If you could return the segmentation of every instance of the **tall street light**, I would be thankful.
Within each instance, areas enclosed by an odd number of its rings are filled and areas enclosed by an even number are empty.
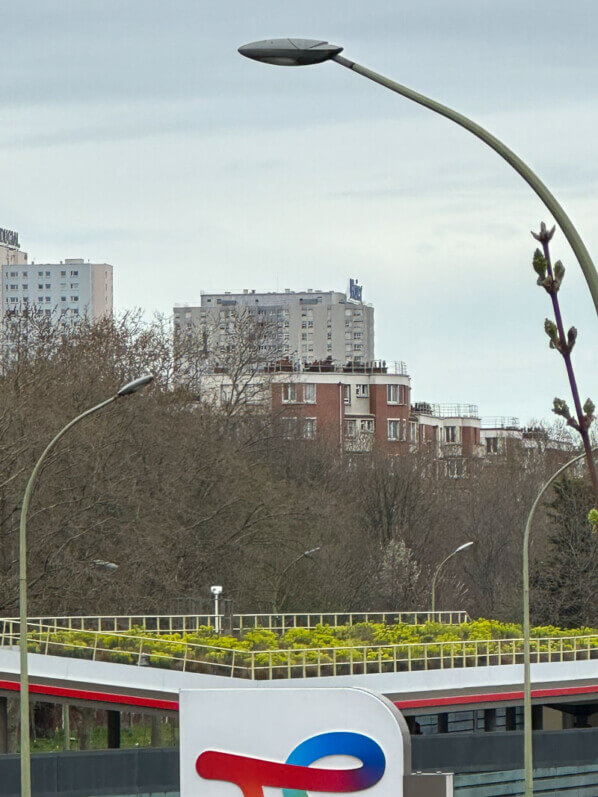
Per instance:
[[[312,549],[305,551],[300,554],[287,565],[280,574],[276,583],[274,599],[273,604],[274,614],[276,614],[278,609],[278,598],[282,581],[286,573],[298,562],[303,558],[309,558],[314,554],[321,550],[321,545]]]
[[[445,563],[458,553],[471,547],[475,543],[472,541],[463,544],[456,549],[439,564],[435,571],[432,582],[431,597],[431,610],[433,614],[435,611],[435,595],[436,583],[438,575]]]
[[[29,689],[27,643],[27,561],[26,534],[27,514],[30,501],[41,467],[46,457],[66,432],[80,421],[121,398],[136,393],[154,380],[152,375],[145,375],[125,385],[113,396],[81,414],[68,423],[49,443],[38,460],[31,474],[25,490],[20,519],[19,556],[19,606],[20,628],[19,638],[20,660],[20,713],[21,727],[20,731],[21,753],[21,797],[31,797],[30,741],[29,730]]]
[[[582,270],[598,314],[598,274],[588,251],[574,225],[560,204],[547,187],[531,169],[511,150],[497,138],[476,123],[454,110],[341,56],[342,47],[322,41],[289,38],[255,42],[238,48],[241,54],[251,59],[276,65],[289,66],[309,65],[331,60],[449,119],[470,132],[484,142],[513,167],[518,174],[530,185],[552,215],[568,241]],[[526,782],[526,797],[531,797],[531,786]],[[530,744],[530,764],[531,768],[531,748]]]
[[[538,177],[517,155],[498,139],[479,125],[454,110],[341,56],[343,48],[323,41],[289,38],[254,42],[240,47],[239,53],[251,59],[266,63],[283,66],[298,66],[315,64],[331,60],[449,119],[472,133],[493,149],[517,171],[541,199],[558,224],[573,250],[582,270],[598,313],[598,274],[588,251],[579,234],[563,208],[546,186]]]

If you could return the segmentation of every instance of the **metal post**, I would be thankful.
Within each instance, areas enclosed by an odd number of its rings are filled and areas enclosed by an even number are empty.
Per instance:
[[[63,739],[63,744],[64,750],[70,750],[70,712],[69,705],[65,703],[62,707],[62,713]]]

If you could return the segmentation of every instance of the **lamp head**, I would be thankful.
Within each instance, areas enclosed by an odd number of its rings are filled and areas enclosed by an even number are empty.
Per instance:
[[[133,394],[152,382],[154,378],[151,374],[143,376],[128,383],[118,390],[117,395],[120,397]]]
[[[474,542],[472,541],[466,542],[468,543],[463,544],[456,549],[455,553],[459,552],[473,546]]]
[[[249,43],[238,48],[238,52],[246,57],[258,61],[275,65],[286,66],[298,66],[316,64],[330,59],[341,52],[344,48],[319,40],[286,38],[267,40]]]
[[[223,587],[219,585],[215,585],[210,587],[210,589],[213,595],[217,596],[221,594],[223,590]]]

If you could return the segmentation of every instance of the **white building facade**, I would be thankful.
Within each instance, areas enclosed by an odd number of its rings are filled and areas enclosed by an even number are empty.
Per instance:
[[[113,267],[108,264],[98,264],[86,262],[81,258],[63,260],[59,263],[11,263],[2,265],[2,304],[3,312],[11,311],[17,312],[25,306],[34,306],[48,315],[59,315],[66,318],[86,317],[93,321],[113,314]]]
[[[174,321],[176,330],[184,331],[195,327],[199,329],[225,321],[229,313],[245,309],[268,320],[275,331],[276,348],[280,355],[294,361],[315,362],[329,360],[339,363],[366,363],[374,360],[374,307],[361,300],[361,289],[356,280],[352,280],[349,293],[312,290],[296,292],[287,289],[283,292],[257,293],[252,290],[245,290],[241,293],[202,293],[200,303],[178,304],[174,306]]]

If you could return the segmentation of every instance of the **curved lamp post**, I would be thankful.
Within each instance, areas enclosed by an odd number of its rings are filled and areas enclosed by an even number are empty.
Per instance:
[[[532,188],[553,216],[572,248],[582,270],[598,313],[598,274],[588,251],[579,234],[563,208],[546,186],[530,168],[511,150],[498,139],[479,125],[454,110],[341,56],[343,48],[323,41],[288,38],[255,42],[238,48],[239,53],[253,60],[281,66],[298,66],[315,64],[331,60],[449,119],[472,133],[487,144],[514,168]]]
[[[546,492],[560,475],[572,465],[586,457],[585,452],[570,460],[557,470],[553,475],[543,486],[539,492],[533,504],[527,519],[524,533],[523,546],[523,625],[524,647],[524,749],[525,797],[533,797],[533,767],[532,734],[531,676],[530,657],[530,610],[529,587],[529,541],[532,523],[537,508]],[[598,452],[598,446],[592,448],[592,453]]]
[[[293,566],[303,558],[309,558],[321,549],[321,545],[312,549],[305,551],[299,555],[286,566],[280,574],[276,582],[274,603],[273,607],[275,615],[278,609],[278,597],[283,577]]]
[[[41,466],[47,456],[64,434],[80,421],[123,397],[134,394],[153,381],[153,375],[145,375],[125,385],[113,396],[81,414],[68,423],[49,443],[39,458],[31,474],[25,490],[20,519],[19,556],[19,621],[20,629],[19,638],[20,660],[20,717],[21,725],[20,732],[21,752],[21,797],[31,797],[30,745],[29,726],[29,689],[27,647],[27,568],[26,529],[28,508]],[[102,565],[112,564],[101,562]]]
[[[441,569],[447,561],[460,552],[469,548],[474,544],[473,540],[463,544],[456,549],[439,564],[435,571],[432,583],[431,598],[431,607],[432,615],[435,611],[435,592],[437,577]]]

